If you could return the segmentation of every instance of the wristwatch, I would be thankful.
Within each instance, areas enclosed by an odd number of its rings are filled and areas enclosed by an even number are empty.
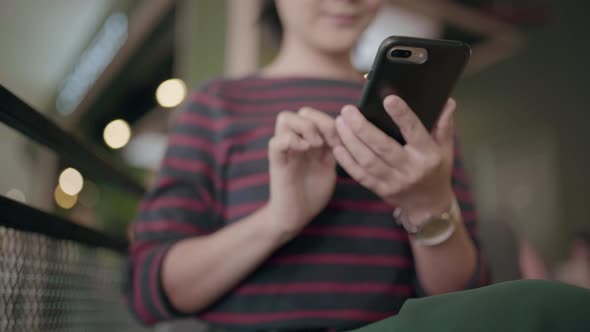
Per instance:
[[[457,223],[460,219],[460,210],[458,205],[456,199],[453,199],[451,206],[448,210],[438,215],[427,216],[422,222],[410,222],[407,216],[401,208],[396,208],[393,215],[397,223],[402,225],[414,241],[416,243],[427,246],[436,246],[448,240],[453,234],[455,232]]]

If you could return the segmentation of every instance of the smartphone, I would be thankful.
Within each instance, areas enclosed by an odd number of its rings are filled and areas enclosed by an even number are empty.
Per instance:
[[[418,116],[426,128],[430,131],[435,125],[445,104],[462,73],[470,57],[471,49],[467,44],[457,41],[416,38],[410,37],[392,36],[385,39],[380,46],[363,90],[359,108],[366,118],[387,134],[405,145],[405,141],[398,127],[386,112],[383,106],[383,100],[389,95],[393,94],[401,97]]]

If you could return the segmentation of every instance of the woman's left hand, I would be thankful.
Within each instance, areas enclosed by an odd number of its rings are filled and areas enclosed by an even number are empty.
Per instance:
[[[456,105],[453,99],[449,99],[445,106],[433,132],[429,133],[416,115],[401,98],[391,95],[384,100],[384,108],[398,126],[407,143],[403,146],[376,127],[365,118],[356,107],[348,105],[343,108],[341,114],[336,120],[336,127],[343,145],[334,148],[333,152],[337,161],[355,180],[381,197],[393,206],[400,206],[407,212],[413,211],[417,214],[429,213],[442,213],[448,209],[453,199],[451,176],[453,161],[454,134],[453,115]]]

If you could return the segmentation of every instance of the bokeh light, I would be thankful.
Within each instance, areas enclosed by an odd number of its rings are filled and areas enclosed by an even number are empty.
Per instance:
[[[54,197],[56,204],[60,207],[64,209],[69,209],[73,207],[76,203],[78,198],[77,195],[70,195],[66,193],[62,190],[62,188],[59,184],[55,189],[54,193]]]
[[[178,106],[183,101],[186,96],[187,90],[186,84],[180,79],[168,79],[159,85],[156,91],[156,98],[159,104],[163,107],[170,108]]]
[[[110,122],[105,128],[103,132],[103,138],[105,142],[110,148],[114,149],[118,149],[123,147],[129,142],[131,135],[131,129],[129,125],[126,121],[121,119],[117,119]]]
[[[70,167],[65,169],[59,176],[59,186],[64,193],[71,196],[77,195],[81,191],[83,187],[83,178],[79,171],[75,169]]]
[[[14,188],[9,190],[8,190],[5,195],[5,196],[14,200],[22,203],[26,203],[26,197],[24,193],[20,190]]]

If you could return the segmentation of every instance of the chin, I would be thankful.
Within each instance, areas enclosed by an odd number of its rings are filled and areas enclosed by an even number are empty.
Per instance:
[[[360,37],[360,34],[355,34],[353,35],[349,34],[344,35],[335,35],[328,38],[323,38],[316,40],[314,44],[321,50],[328,53],[338,53],[349,54],[356,45]]]

